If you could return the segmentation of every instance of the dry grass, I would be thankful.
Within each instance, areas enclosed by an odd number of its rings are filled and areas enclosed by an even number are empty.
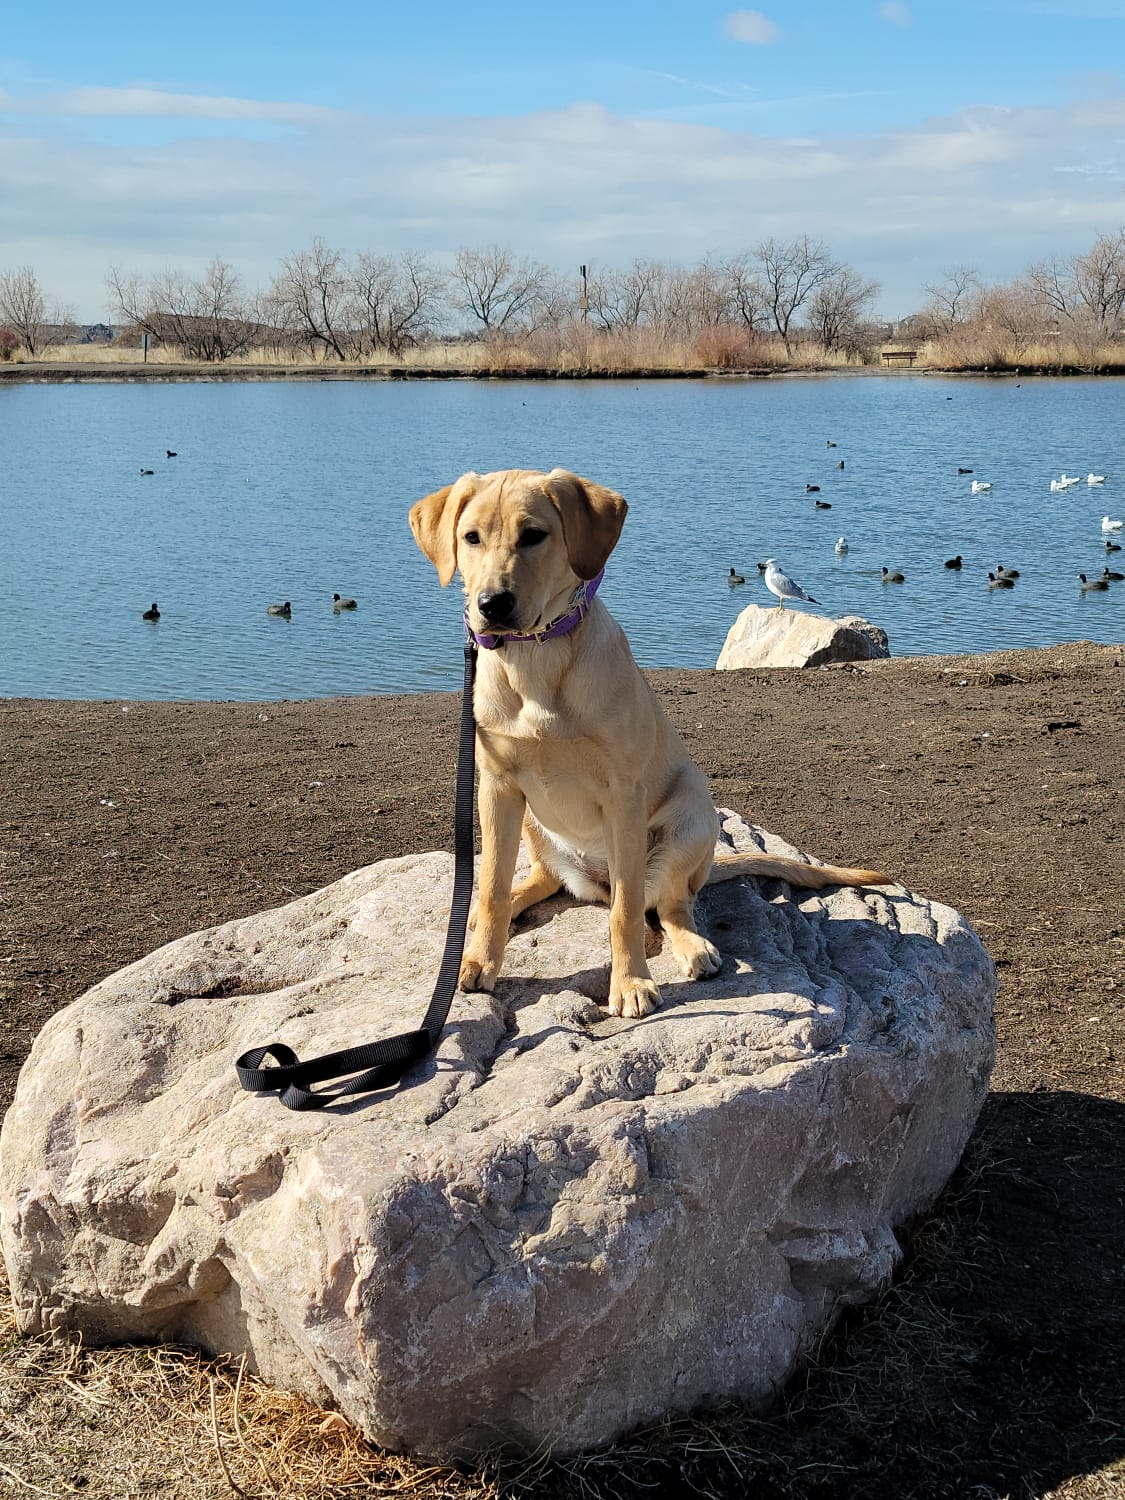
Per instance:
[[[17,353],[12,362],[27,365],[85,365],[158,366],[190,364],[177,349],[165,347],[150,349],[147,360],[140,349],[112,345],[93,344],[89,345],[61,345],[44,348],[33,360]],[[442,343],[406,351],[394,358],[384,355],[348,362],[358,368],[477,368],[481,363],[481,346],[472,343],[450,344]],[[318,368],[339,367],[340,361],[299,351],[261,348],[213,366],[204,364],[200,368],[244,368],[257,369],[277,366]]]
[[[1125,341],[1085,337],[1047,337],[1023,340],[998,329],[989,331],[969,326],[926,344],[920,354],[920,364],[925,367],[956,371],[986,370],[1055,373],[1081,372],[1104,373],[1125,371]]]
[[[185,360],[178,350],[165,347],[151,349],[146,362],[141,349],[106,345],[62,345],[45,348],[33,359],[17,353],[12,362],[26,366],[192,367],[203,370],[332,369],[442,370],[506,376],[537,373],[611,375],[639,372],[665,374],[754,371],[770,372],[831,370],[863,367],[860,357],[828,352],[815,345],[799,344],[788,357],[778,341],[760,337],[750,340],[736,330],[717,329],[696,337],[682,338],[647,329],[584,333],[572,326],[515,337],[496,336],[486,341],[434,342],[391,356],[382,353],[346,362],[291,349],[262,348],[213,365]]]
[[[19,1338],[6,1282],[0,1290],[0,1493],[55,1496],[79,1494],[98,1500],[168,1494],[202,1500],[221,1495],[305,1497],[310,1500],[350,1495],[424,1495],[430,1500],[493,1500],[500,1494],[492,1465],[470,1474],[419,1463],[371,1448],[338,1414],[317,1409],[299,1397],[274,1390],[229,1361],[208,1360],[195,1351],[168,1345],[93,1349],[47,1337]]]

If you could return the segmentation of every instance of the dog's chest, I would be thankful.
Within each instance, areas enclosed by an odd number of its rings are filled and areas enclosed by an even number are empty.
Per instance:
[[[533,747],[558,742],[571,743],[584,732],[578,723],[573,703],[568,701],[561,684],[535,682],[521,692],[516,690],[505,678],[497,677],[490,680],[479,681],[474,696],[474,709],[478,726],[490,744],[511,741],[513,754],[523,763],[535,753]]]
[[[501,691],[478,693],[475,702],[482,769],[517,784],[538,819],[555,833],[581,840],[593,837],[600,825],[599,794],[606,778],[601,745],[576,713],[574,704],[551,692],[515,694],[502,683]]]

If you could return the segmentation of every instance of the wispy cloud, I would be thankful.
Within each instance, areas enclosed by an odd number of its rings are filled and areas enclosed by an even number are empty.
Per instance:
[[[727,100],[744,100],[757,92],[752,87],[742,86],[735,88],[717,85],[686,77],[677,74],[644,68],[635,67],[626,70],[630,73],[675,84],[685,88],[711,94]]]
[[[879,6],[879,14],[881,19],[891,24],[901,27],[910,26],[912,19],[912,14],[908,7],[897,0],[889,0]]]
[[[780,28],[762,13],[754,10],[740,10],[728,14],[724,20],[724,30],[727,36],[738,42],[759,45],[767,45],[777,40],[780,35]]]
[[[60,93],[19,97],[0,91],[0,114],[71,117],[195,119],[273,122],[300,125],[325,125],[345,118],[343,112],[302,103],[275,102],[241,98],[178,93],[142,87],[111,88],[85,87]]]

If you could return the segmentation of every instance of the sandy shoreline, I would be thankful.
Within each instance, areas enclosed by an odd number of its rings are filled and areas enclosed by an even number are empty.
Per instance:
[[[1000,966],[999,1051],[991,1098],[954,1190],[943,1201],[908,1286],[893,1293],[895,1326],[861,1318],[818,1376],[800,1414],[776,1418],[754,1473],[798,1496],[1064,1495],[1088,1500],[1125,1493],[1125,1380],[1120,1258],[1125,1219],[1125,647],[1082,644],[961,658],[916,658],[805,672],[658,671],[647,674],[712,784],[715,799],[825,858],[874,864],[967,914]],[[0,700],[0,1084],[5,1105],[34,1036],[48,1016],[106,974],[175,936],[294,898],[373,860],[450,844],[458,697],[456,694],[257,703],[145,703]],[[84,1404],[61,1386],[31,1404],[34,1439],[19,1467],[30,1483],[52,1484],[62,1455],[83,1442]],[[683,1433],[623,1459],[614,1494],[639,1494],[653,1475],[670,1484],[686,1465],[718,1494],[722,1459],[706,1460]],[[863,1422],[840,1421],[840,1382],[863,1391]],[[175,1494],[203,1497],[204,1484],[167,1479]],[[895,1354],[906,1334],[920,1343],[905,1363]]]

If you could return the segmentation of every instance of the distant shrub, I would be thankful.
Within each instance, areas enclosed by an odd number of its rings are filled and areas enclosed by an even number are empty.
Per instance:
[[[702,330],[696,337],[692,346],[692,356],[699,365],[714,369],[741,370],[762,363],[761,351],[755,349],[745,329],[733,324],[716,324]]]
[[[9,363],[20,344],[20,338],[13,329],[5,326],[0,328],[0,361]]]

